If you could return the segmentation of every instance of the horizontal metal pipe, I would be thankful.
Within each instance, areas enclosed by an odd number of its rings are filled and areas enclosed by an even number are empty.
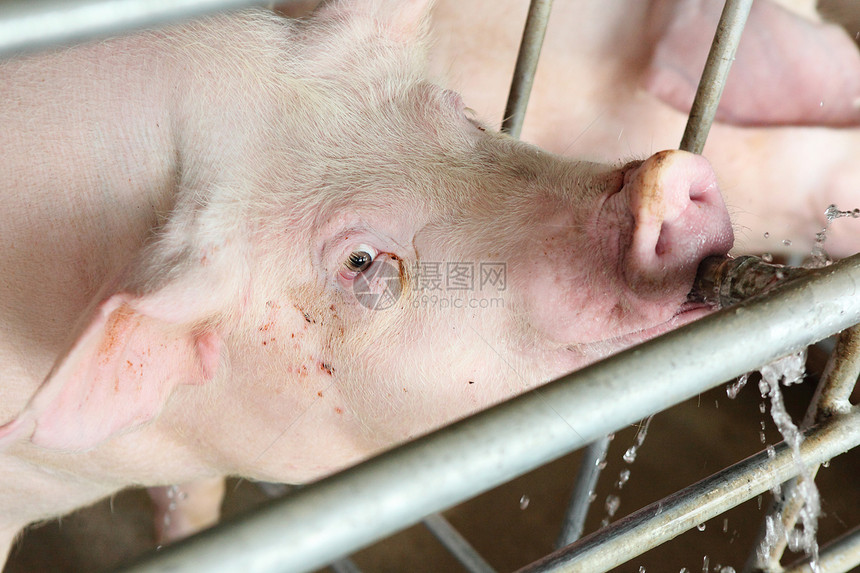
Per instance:
[[[701,155],[719,103],[747,18],[751,9],[753,0],[726,0],[715,35],[687,122],[680,149]]]
[[[821,548],[817,573],[847,573],[860,565],[860,527],[856,527]],[[783,570],[783,573],[814,573],[813,569],[806,559],[794,564]]]
[[[0,3],[0,57],[6,57],[15,53],[113,35],[127,31],[198,16],[208,13],[256,5],[269,5],[270,1],[262,0],[7,0]]]
[[[501,128],[502,131],[516,138],[520,136],[539,58],[552,5],[552,0],[531,0],[526,22],[517,59]]]
[[[216,527],[166,549],[126,570],[137,572],[241,571],[245,573],[312,570],[437,512],[494,487],[658,411],[663,410],[738,375],[860,322],[860,256],[854,256],[775,289],[763,299],[754,299],[719,312],[574,373],[309,486],[259,509],[255,514]]]
[[[790,448],[784,441],[775,447],[774,457],[764,451],[632,514],[566,548],[562,549],[523,569],[519,573],[577,572],[594,573],[609,570],[754,497],[763,493],[785,481],[797,473],[797,463]],[[822,463],[860,444],[860,408],[850,413],[832,420],[807,432],[800,450],[803,463],[809,465]]]

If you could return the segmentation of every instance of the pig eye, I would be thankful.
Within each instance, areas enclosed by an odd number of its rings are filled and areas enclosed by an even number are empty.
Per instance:
[[[377,253],[376,250],[369,247],[362,246],[349,254],[344,264],[349,271],[358,273],[367,269],[373,261]]]

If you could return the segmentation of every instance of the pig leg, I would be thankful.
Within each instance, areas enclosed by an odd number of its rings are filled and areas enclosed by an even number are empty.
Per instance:
[[[215,524],[219,520],[221,503],[225,492],[225,480],[221,477],[201,479],[179,485],[148,488],[148,492],[155,505],[154,523],[157,544],[164,545],[177,541]]]

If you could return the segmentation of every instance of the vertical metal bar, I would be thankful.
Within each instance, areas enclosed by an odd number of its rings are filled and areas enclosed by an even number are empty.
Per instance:
[[[426,517],[423,522],[426,527],[459,562],[471,573],[495,573],[495,571],[471,545],[445,518],[438,514],[434,514]]]
[[[829,359],[802,423],[801,430],[809,427],[816,422],[823,421],[838,412],[843,412],[850,408],[849,399],[860,372],[860,327],[855,326],[842,332]],[[782,535],[774,542],[770,544],[765,542],[767,535],[765,523],[762,523],[751,554],[745,564],[744,571],[783,571],[780,562],[787,544],[786,536]],[[798,477],[782,484],[781,493],[772,503],[768,513],[769,519],[779,519],[782,523],[784,532],[792,531],[805,501],[798,494]],[[818,470],[818,465],[810,468],[810,478],[814,479]]]
[[[348,558],[343,558],[330,564],[330,568],[336,573],[361,573],[361,569],[351,560]]]
[[[552,0],[531,0],[529,9],[502,124],[501,130],[515,138],[519,138],[539,58],[552,5]]]
[[[640,510],[522,569],[518,573],[578,572],[595,573],[609,570],[667,541],[721,513],[768,490],[798,472],[792,449],[784,442],[776,445],[773,455],[765,450]],[[836,417],[806,433],[806,438],[800,448],[803,463],[809,465],[830,459],[860,444],[860,406],[848,414]]]
[[[7,56],[13,53],[115,34],[133,29],[176,21],[217,11],[267,4],[267,0],[7,0],[0,3],[0,56]]]
[[[602,469],[601,464],[605,460],[610,442],[609,436],[604,436],[593,442],[586,448],[581,462],[570,502],[562,525],[562,529],[556,544],[557,548],[563,547],[579,539],[582,535],[591,499]]]
[[[754,0],[726,0],[716,32],[696,94],[679,149],[698,154],[702,153],[730,68],[735,56],[742,32]]]
[[[845,330],[840,334],[833,352],[822,376],[822,380],[826,382],[819,385],[816,394],[813,398],[812,405],[818,404],[816,408],[811,407],[804,422],[808,425],[837,413],[847,411],[850,407],[849,399],[860,375],[860,327],[855,326]]]

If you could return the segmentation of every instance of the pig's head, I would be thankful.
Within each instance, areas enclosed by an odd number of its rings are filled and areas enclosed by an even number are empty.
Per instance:
[[[729,250],[733,235],[711,169],[703,158],[679,152],[663,152],[643,161],[615,167],[564,159],[489,130],[472,118],[458,96],[429,82],[422,70],[423,2],[393,2],[371,9],[354,2],[325,7],[310,20],[286,26],[255,16],[248,20],[289,36],[290,64],[271,70],[266,92],[254,106],[264,117],[234,137],[258,154],[220,158],[221,172],[207,179],[187,159],[175,208],[168,221],[125,274],[100,299],[72,345],[20,418],[0,430],[8,436],[24,433],[46,447],[83,449],[158,417],[150,427],[173,428],[179,437],[209,451],[209,460],[223,470],[283,481],[305,481],[539,384],[706,313],[686,301],[700,259]]]

